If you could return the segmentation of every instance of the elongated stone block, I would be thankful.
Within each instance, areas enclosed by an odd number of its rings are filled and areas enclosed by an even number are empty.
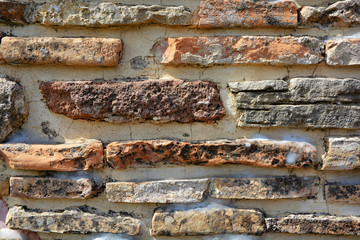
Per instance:
[[[231,91],[235,93],[239,92],[256,91],[271,91],[269,92],[276,91],[284,91],[288,90],[288,85],[286,81],[280,80],[264,80],[262,81],[255,81],[235,82],[231,82],[228,84]]]
[[[30,230],[35,232],[54,233],[80,233],[84,234],[89,233],[100,233],[104,232],[109,233],[125,233],[131,235],[136,235],[140,233],[140,221],[134,218],[116,214],[112,216],[107,216],[93,213],[89,213],[78,210],[64,210],[60,212],[39,212],[28,210],[26,210],[22,207],[15,206],[10,209],[7,216],[6,223],[10,228],[17,229]]]
[[[325,186],[325,195],[326,201],[331,203],[358,204],[360,203],[360,185],[343,185],[333,184],[329,184]]]
[[[99,186],[94,182],[90,179],[83,178],[77,179],[62,179],[46,177],[47,178],[35,177],[10,177],[10,183],[11,195],[17,197],[35,198],[44,199],[48,198],[51,199],[63,198],[70,199],[86,199],[90,198],[100,192],[101,192],[101,186]]]
[[[148,182],[114,182],[106,184],[106,195],[109,201],[114,202],[146,203],[190,203],[203,201],[205,193],[209,184],[209,179],[193,179],[191,180],[168,180]]]
[[[117,66],[119,61],[121,58],[122,44],[120,39],[102,38],[64,38],[42,37],[5,37],[1,39],[0,52],[0,59],[3,63],[10,64],[42,64],[76,66],[105,66],[103,67]]]
[[[89,170],[103,167],[103,147],[101,142],[95,140],[93,141],[89,141],[85,143],[52,145],[28,144],[0,144],[0,157],[5,159],[10,168],[14,169],[31,170],[69,171]]]
[[[345,66],[360,65],[360,40],[359,38],[355,39],[349,39],[329,40],[327,41],[325,47],[325,52],[327,57],[325,62],[329,65],[334,66]]]
[[[236,209],[232,208],[216,209],[198,208],[200,209],[186,210],[182,211],[178,210],[170,211],[163,211],[159,210],[155,212],[152,221],[152,234],[156,236],[175,236],[202,235],[225,234],[249,234],[260,235],[264,233],[265,227],[263,213],[257,210],[249,209]]]
[[[244,164],[265,167],[305,168],[314,167],[316,159],[316,149],[313,145],[301,142],[266,140],[255,139],[257,140],[238,139],[238,140],[220,141],[197,143],[182,142],[163,140],[135,141],[125,142],[114,142],[109,144],[106,149],[107,161],[111,168],[120,169],[138,167],[155,167],[180,165],[192,165],[215,166],[225,164]]]
[[[284,233],[305,234],[319,234],[342,235],[360,235],[360,217],[350,216],[340,216],[308,214],[291,214],[286,216],[277,218],[266,218],[267,231],[272,232],[280,232]]]
[[[198,20],[196,25],[201,28],[225,28],[236,27],[251,28],[255,27],[259,28],[264,27],[297,27],[297,7],[295,2],[291,1],[285,1],[271,2],[263,1],[241,0],[202,0],[200,3],[200,9],[197,16]]]
[[[214,179],[212,183],[211,193],[211,197],[223,199],[274,199],[297,198],[312,198],[316,196],[319,191],[319,179],[313,177],[309,178],[291,177],[271,177],[267,178],[222,178]]]
[[[144,81],[100,82],[91,82],[87,81],[75,82],[43,82],[40,87],[46,103],[50,110],[56,113],[63,114],[74,119],[84,119],[104,121],[115,123],[152,121],[159,122],[179,122],[183,123],[198,122],[213,122],[222,118],[225,114],[225,110],[221,102],[219,90],[214,82],[206,81],[162,80],[146,80]]]
[[[258,64],[269,65],[302,65],[317,64],[323,60],[321,47],[322,43],[317,38],[309,37],[296,37],[286,36],[282,37],[262,36],[223,36],[221,37],[190,37],[168,38],[161,39],[157,41],[153,48],[156,62],[161,64],[170,65],[194,65],[206,67],[216,65]]]

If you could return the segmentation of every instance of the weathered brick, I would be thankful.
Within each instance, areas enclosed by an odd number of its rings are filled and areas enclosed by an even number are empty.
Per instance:
[[[247,28],[260,27],[297,27],[297,7],[295,2],[291,1],[286,1],[270,2],[264,1],[242,0],[203,0],[200,4],[200,10],[198,13],[196,25],[201,28],[218,28],[241,27]]]
[[[0,179],[0,197],[3,196],[8,195],[9,193],[9,179]]]
[[[334,203],[342,203],[359,204],[360,202],[360,185],[347,185],[327,184],[329,185],[325,185],[325,197],[327,202]]]
[[[35,232],[56,233],[99,233],[103,232],[114,233],[126,233],[130,235],[137,235],[140,231],[140,221],[134,218],[120,215],[121,214],[106,215],[102,215],[94,213],[85,212],[81,210],[74,209],[64,210],[57,212],[40,212],[33,210],[28,210],[18,206],[10,208],[7,216],[6,223],[10,228],[17,229],[30,230]]]
[[[221,208],[215,208],[216,209],[208,208],[201,208],[182,211],[178,210],[168,211],[157,210],[154,214],[152,221],[152,235],[159,236],[176,236],[199,235],[226,234],[250,234],[259,235],[263,234],[265,230],[265,226],[263,213],[257,210],[249,209]]]
[[[69,1],[63,0],[61,1],[53,1],[38,5],[34,14],[34,21],[44,25],[67,26],[81,26],[94,27],[115,26],[149,24],[180,25],[191,25],[192,12],[184,6],[171,6],[149,5],[127,5],[108,2],[104,2],[96,4],[84,1]]]
[[[223,37],[191,37],[169,38],[161,39],[154,45],[153,50],[156,62],[161,64],[174,65],[191,65],[206,66],[232,64],[254,64],[277,65],[292,65],[299,64],[303,65],[316,64],[323,60],[321,49],[321,43],[318,39],[311,37],[294,37],[288,36],[282,37],[260,36],[225,36]]]
[[[118,169],[140,167],[153,167],[183,165],[196,165],[213,166],[225,164],[244,164],[265,167],[305,168],[314,167],[316,159],[316,149],[313,145],[301,142],[266,140],[253,140],[240,139],[230,141],[229,140],[199,143],[194,143],[173,141],[161,140],[137,141],[123,142],[114,142],[109,144],[106,149],[107,163],[113,168]]]
[[[327,41],[325,46],[326,58],[326,64],[333,66],[341,66],[356,65],[360,65],[360,39],[340,39],[338,40],[329,40]]]
[[[274,127],[278,126],[285,127],[331,128],[347,128],[351,129],[360,127],[360,108],[358,105],[360,102],[358,95],[360,92],[360,80],[353,79],[313,78],[294,78],[287,82],[279,80],[269,80],[268,84],[263,83],[266,81],[260,81],[259,87],[255,87],[256,82],[245,82],[229,84],[231,90],[236,93],[236,103],[241,112],[238,121],[239,126],[252,127]],[[288,84],[288,89],[285,88]]]
[[[327,215],[305,214],[291,214],[286,216],[277,218],[265,218],[268,231],[273,232],[278,232],[300,234],[321,234],[344,235],[360,235],[360,217],[350,216],[337,216]]]
[[[101,186],[97,185],[95,182],[90,179],[85,178],[75,179],[62,179],[46,177],[10,177],[10,194],[15,197],[38,198],[42,199],[46,198],[53,199],[59,198],[76,199],[87,199],[92,197],[98,193],[102,191]]]
[[[116,66],[121,58],[122,44],[120,39],[102,38],[64,38],[42,37],[5,37],[1,39],[0,52],[0,57],[6,64],[50,64],[74,66]]]
[[[168,180],[148,182],[115,182],[106,184],[106,195],[109,201],[114,202],[148,203],[190,203],[203,201],[205,193],[209,184],[209,179],[194,179],[192,180]]]
[[[9,136],[20,128],[27,118],[29,111],[28,104],[25,98],[24,92],[22,87],[20,84],[5,78],[0,78],[0,142],[5,141]]]
[[[183,123],[196,122],[213,122],[222,118],[226,113],[221,101],[219,91],[215,82],[205,81],[163,80],[144,80],[146,81],[98,82],[97,81],[91,82],[87,81],[75,82],[43,82],[40,87],[46,103],[50,110],[56,113],[63,114],[74,119],[85,119],[105,121],[116,123],[136,121],[144,121],[167,122],[175,121]]]
[[[6,0],[0,2],[0,22],[11,23],[17,23],[22,24],[27,22],[26,16],[26,10],[25,12],[27,5],[25,4],[17,3],[13,1],[6,1]]]
[[[354,24],[360,23],[360,13],[358,10],[360,7],[360,0],[345,0],[343,1],[339,1],[334,3],[328,7],[322,7],[304,6],[301,10],[299,14],[300,24],[301,26],[326,28],[333,27],[348,27]]]
[[[14,169],[33,170],[69,171],[89,170],[103,167],[103,147],[101,141],[89,141],[85,143],[71,144],[48,145],[32,144],[0,144],[0,157],[4,158],[8,164],[10,168]]]
[[[211,191],[211,197],[225,199],[271,199],[294,198],[314,198],[319,191],[319,179],[313,177],[309,178],[291,177],[271,177],[267,178],[219,178],[213,180]]]

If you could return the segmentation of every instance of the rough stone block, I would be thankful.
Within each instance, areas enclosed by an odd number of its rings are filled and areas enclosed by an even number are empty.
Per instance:
[[[295,198],[314,198],[319,191],[319,179],[313,177],[309,178],[291,177],[270,177],[268,178],[222,178],[214,179],[212,183],[211,193],[211,197],[223,199],[272,199]]]
[[[10,177],[10,194],[15,197],[37,198],[42,199],[47,199],[45,198],[54,199],[58,198],[75,199],[87,199],[92,197],[98,193],[102,191],[101,186],[97,185],[95,182],[90,179],[85,178],[73,179],[62,179],[46,177],[45,178],[37,177]]]
[[[4,78],[0,78],[0,142],[5,141],[9,136],[20,128],[27,118],[29,111],[28,105],[21,85],[13,81]]]
[[[194,65],[207,67],[214,65],[258,64],[273,65],[299,65],[317,64],[323,60],[321,48],[322,44],[317,38],[309,37],[295,37],[287,36],[283,37],[261,36],[223,36],[221,37],[191,37],[169,38],[161,39],[154,45],[153,50],[156,62],[161,64],[172,65]]]
[[[0,199],[2,195],[3,196],[10,194],[9,193],[9,179],[0,179]]]
[[[196,25],[201,28],[223,28],[236,27],[251,28],[255,27],[259,28],[264,27],[297,27],[297,7],[294,1],[285,1],[271,2],[263,1],[241,0],[203,0],[200,4],[200,10],[198,13]]]
[[[50,110],[56,113],[63,114],[74,119],[84,119],[105,121],[115,123],[138,121],[172,122],[173,121],[184,123],[195,122],[213,122],[222,118],[226,113],[221,101],[219,91],[215,82],[205,81],[163,80],[144,80],[146,81],[98,82],[90,82],[86,81],[76,82],[43,82],[40,87],[46,103]]]
[[[203,201],[205,192],[208,188],[209,183],[209,179],[194,179],[192,180],[168,180],[148,182],[114,182],[106,184],[106,195],[109,201],[114,202],[146,203],[191,203]]]
[[[327,184],[329,185],[325,185],[325,195],[326,201],[331,203],[358,204],[360,203],[360,185],[345,185]]]
[[[152,234],[156,236],[176,236],[199,235],[228,234],[249,234],[260,235],[264,233],[265,227],[263,213],[257,210],[249,209],[219,208],[215,209],[207,208],[201,208],[190,210],[180,211],[182,210],[167,211],[157,210],[154,215],[152,221]]]
[[[288,85],[286,81],[280,80],[264,80],[262,81],[254,81],[236,82],[232,82],[228,83],[230,89],[232,93],[251,91],[284,91],[288,90]]]
[[[225,164],[244,164],[265,167],[305,168],[314,167],[316,159],[316,149],[313,145],[301,142],[266,140],[255,140],[239,139],[237,140],[227,140],[199,143],[182,142],[163,140],[136,141],[124,142],[114,142],[109,144],[106,149],[107,161],[110,167],[117,169],[144,167],[155,167],[181,165],[192,165],[215,166]]]
[[[6,0],[0,2],[0,22],[9,23],[16,23],[23,24],[27,22],[26,15],[26,9],[27,5],[25,4],[17,3],[13,1],[6,1]]]
[[[5,37],[1,39],[0,52],[0,57],[4,63],[11,64],[49,64],[75,66],[117,66],[119,61],[121,58],[122,44],[120,39],[102,38],[64,38],[42,37]]]
[[[341,137],[337,138],[328,138],[327,140],[326,153],[322,157],[322,170],[350,170],[360,168],[360,138],[355,137],[349,138]]]
[[[83,143],[71,144],[48,145],[32,144],[0,144],[0,157],[5,159],[10,168],[14,169],[33,170],[65,171],[71,171],[88,170],[100,168],[103,166],[103,146],[101,142],[96,140]]]
[[[305,234],[320,234],[343,235],[360,235],[360,217],[350,216],[337,216],[327,215],[305,214],[291,214],[286,216],[277,218],[265,218],[268,232],[280,232],[284,233]]]
[[[65,210],[57,212],[38,212],[34,210],[29,210],[16,206],[10,209],[7,216],[6,223],[10,228],[17,229],[30,230],[35,232],[56,233],[80,233],[84,234],[89,233],[100,233],[104,232],[111,233],[125,233],[131,235],[136,235],[140,233],[140,221],[134,218],[115,214],[107,216],[94,213],[90,213],[78,210]]]
[[[326,58],[326,64],[333,66],[341,66],[360,65],[360,39],[341,39],[337,40],[329,40],[327,41],[325,46]]]

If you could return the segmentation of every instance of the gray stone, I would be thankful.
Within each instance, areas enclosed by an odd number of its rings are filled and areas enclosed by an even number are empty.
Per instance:
[[[131,68],[135,70],[142,70],[146,68],[149,63],[147,59],[146,58],[141,56],[137,56],[137,57],[132,58],[130,61]]]
[[[330,40],[326,42],[326,45],[325,50],[327,58],[326,59],[326,64],[334,66],[360,65],[360,40],[359,38],[357,39],[348,39]]]
[[[67,26],[76,26],[99,27],[108,26],[135,25],[152,23],[168,25],[190,25],[192,14],[190,10],[183,6],[171,6],[149,5],[125,5],[108,2],[98,3],[94,3],[83,1],[54,0],[37,6],[36,10],[35,10],[33,22],[35,22],[46,25]]]
[[[109,201],[114,202],[148,203],[190,203],[203,201],[205,193],[209,184],[209,179],[194,179],[192,180],[170,180],[147,182],[115,182],[106,184],[106,195]]]
[[[140,221],[131,217],[117,215],[115,216],[105,216],[98,214],[85,212],[78,210],[64,210],[60,212],[40,212],[28,210],[18,206],[15,206],[10,209],[7,215],[6,223],[10,228],[28,230],[35,232],[56,233],[80,233],[84,234],[89,233],[98,233],[102,232],[113,233],[126,233],[130,235],[136,235],[140,233]]]
[[[259,81],[233,82],[229,83],[230,90],[235,93],[239,92],[248,91],[281,91],[288,90],[288,87],[286,82],[281,80],[262,80],[264,81]]]
[[[0,142],[4,141],[13,133],[19,129],[26,120],[29,112],[28,105],[26,101],[22,87],[17,83],[4,78],[0,78]]]

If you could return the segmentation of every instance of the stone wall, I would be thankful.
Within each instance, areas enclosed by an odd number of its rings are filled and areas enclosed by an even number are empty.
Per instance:
[[[101,0],[95,1],[63,0],[5,1],[0,1],[0,239],[76,239],[156,240],[175,239],[183,240],[332,239],[357,239],[360,234],[360,16],[360,0],[299,0],[295,1],[251,0]]]

